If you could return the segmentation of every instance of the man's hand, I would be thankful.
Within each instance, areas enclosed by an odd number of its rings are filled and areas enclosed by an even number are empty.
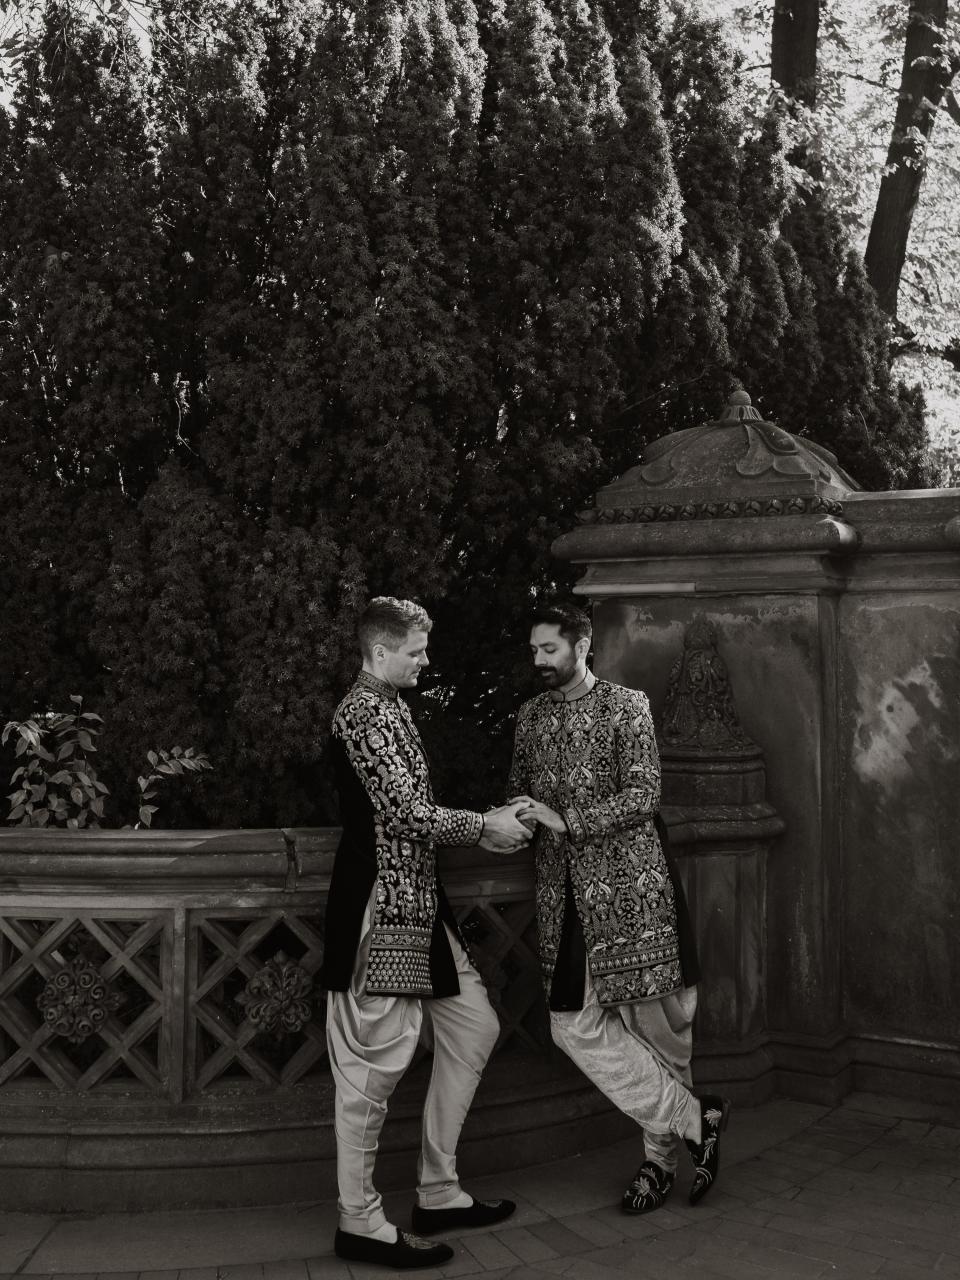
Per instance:
[[[530,830],[517,819],[517,805],[506,805],[483,814],[483,831],[479,844],[481,848],[500,853],[512,853],[526,845],[532,836]]]
[[[529,797],[522,796],[512,798],[509,803],[513,805],[519,805],[517,815],[520,821],[525,824],[532,820],[555,832],[562,834],[567,834],[567,826],[562,816],[548,806]]]

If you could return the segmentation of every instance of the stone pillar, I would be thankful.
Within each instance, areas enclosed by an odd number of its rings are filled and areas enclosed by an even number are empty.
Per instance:
[[[716,627],[700,614],[686,630],[682,651],[670,672],[659,735],[663,784],[662,810],[683,880],[706,980],[701,986],[696,1026],[696,1079],[722,1082],[724,1092],[740,1101],[759,1102],[773,1091],[772,1061],[767,1047],[766,980],[766,864],[772,840],[785,826],[765,797],[765,772],[762,752],[744,731],[737,712],[726,666],[719,652]]]

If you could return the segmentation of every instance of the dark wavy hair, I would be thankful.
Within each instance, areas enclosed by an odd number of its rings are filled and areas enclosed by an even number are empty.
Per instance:
[[[573,605],[560,603],[542,605],[533,612],[530,623],[531,627],[539,625],[554,625],[559,627],[561,636],[574,646],[579,639],[592,639],[592,623],[588,613]]]

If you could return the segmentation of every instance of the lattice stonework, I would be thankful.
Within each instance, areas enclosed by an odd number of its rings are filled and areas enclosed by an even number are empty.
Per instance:
[[[165,900],[119,907],[4,903],[0,911],[0,1087],[79,1094],[100,1091],[154,1097],[176,1103],[211,1094],[270,1093],[302,1081],[315,1096],[319,1077],[328,1073],[322,992],[316,980],[323,954],[323,903],[317,894],[306,901],[223,907]],[[544,1050],[550,1043],[536,950],[535,910],[531,895],[510,891],[452,904],[502,1023],[500,1047]]]
[[[163,913],[108,911],[45,912],[38,910],[16,916],[0,916],[0,1049],[0,1085],[15,1078],[47,1080],[64,1091],[84,1092],[113,1079],[137,1080],[153,1094],[164,1093],[164,968],[169,956],[171,928]]]
[[[326,1067],[326,1044],[320,992],[313,981],[323,959],[322,920],[319,914],[300,915],[278,910],[263,913],[223,910],[192,913],[188,969],[188,1091],[205,1090],[218,1081],[250,1079],[266,1086],[289,1085]]]
[[[530,899],[499,901],[483,897],[470,904],[457,904],[455,909],[462,934],[486,986],[490,999],[500,1018],[501,1030],[498,1047],[527,1047],[542,1051],[550,1042],[537,945],[535,902]]]

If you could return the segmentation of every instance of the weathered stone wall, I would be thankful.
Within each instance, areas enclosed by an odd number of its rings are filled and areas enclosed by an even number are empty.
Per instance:
[[[699,900],[695,915],[713,961],[704,974],[700,1044],[709,1043],[709,1077],[751,1079],[755,1096],[770,1088],[827,1101],[855,1087],[923,1091],[928,1097],[956,1098],[960,1082],[960,490],[871,495],[858,490],[823,451],[764,424],[741,395],[716,422],[656,443],[640,465],[601,492],[578,528],[557,541],[555,552],[585,569],[576,591],[594,606],[596,672],[647,691],[658,714],[685,634],[697,617],[713,622],[742,725],[765,754],[767,800],[786,825],[784,833],[763,846],[761,920],[743,905],[745,882],[735,875],[737,845],[705,836],[694,817],[680,857]],[[739,1047],[731,1037],[743,999],[764,1017],[763,1034],[745,1033]],[[761,936],[764,953],[751,968],[743,963]],[[715,940],[726,931],[740,938],[724,950]]]
[[[884,1088],[907,1084],[918,1059],[937,1092],[955,1091],[960,1031],[960,571],[960,552],[918,546],[918,516],[927,512],[931,534],[944,527],[944,500],[917,495],[887,506],[882,526],[887,539],[898,526],[912,535],[901,549],[865,554],[854,564],[840,610],[838,675],[840,692],[839,745],[843,876],[843,949],[845,1020],[857,1038],[862,1078]],[[861,507],[868,540],[871,502],[851,504],[853,520]]]

